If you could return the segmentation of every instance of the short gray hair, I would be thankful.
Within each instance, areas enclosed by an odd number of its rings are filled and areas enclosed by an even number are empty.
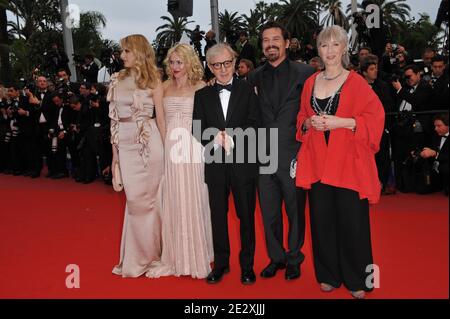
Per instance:
[[[233,59],[236,59],[237,55],[235,51],[233,50],[229,44],[225,43],[219,43],[209,48],[206,54],[206,60],[208,64],[210,63],[213,58],[221,53],[225,50],[228,51]]]
[[[347,32],[341,27],[337,25],[333,25],[322,30],[319,34],[317,38],[317,48],[319,48],[321,44],[332,39],[333,39],[340,43],[344,45],[345,49],[342,58],[342,64],[346,69],[350,63],[350,58],[348,50],[348,46],[349,40]]]

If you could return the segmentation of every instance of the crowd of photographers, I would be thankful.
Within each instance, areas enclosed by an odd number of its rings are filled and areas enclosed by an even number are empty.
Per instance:
[[[108,104],[106,100],[106,87],[96,82],[100,65],[107,65],[110,73],[119,71],[122,67],[119,51],[101,58],[101,62],[90,55],[77,59],[77,71],[82,81],[78,84],[70,82],[66,56],[54,46],[48,55],[51,67],[55,69],[56,75],[52,77],[37,76],[31,81],[22,81],[3,90],[0,85],[0,173],[40,177],[44,158],[48,164],[48,177],[57,178],[72,176],[77,182],[90,183],[100,176],[110,184],[111,150],[109,136]],[[404,47],[397,44],[387,43],[383,56],[375,56],[368,47],[362,47],[352,57],[350,67],[362,75],[380,98],[387,114],[385,129],[377,159],[380,180],[385,194],[395,193],[397,189],[404,192],[416,191],[424,194],[442,188],[448,195],[448,147],[445,140],[448,135],[448,113],[449,89],[448,56],[439,55],[434,49],[426,48],[419,59],[413,59]],[[256,67],[265,63],[264,58],[256,56],[258,50],[250,44],[247,32],[241,32],[234,47],[239,55],[236,67],[236,76],[243,79]],[[310,64],[320,71],[320,60],[313,45],[303,45],[298,39],[292,39],[288,54],[291,60]],[[215,43],[213,30],[204,35],[206,43],[203,54]],[[198,43],[205,33],[198,30],[198,35],[192,43],[197,49],[202,50]],[[211,73],[205,72],[206,81]],[[164,78],[163,68],[160,75]],[[157,59],[162,62],[163,56]]]
[[[77,182],[90,183],[101,175],[106,183],[110,183],[111,177],[110,173],[111,153],[108,110],[108,104],[106,100],[106,89],[104,85],[85,81],[78,84],[69,82],[69,77],[65,68],[57,71],[55,79],[51,81],[44,76],[38,76],[35,81],[28,82],[22,81],[7,88],[0,105],[0,173],[29,176],[34,179],[40,176],[46,159],[47,177],[56,179],[72,176]]]

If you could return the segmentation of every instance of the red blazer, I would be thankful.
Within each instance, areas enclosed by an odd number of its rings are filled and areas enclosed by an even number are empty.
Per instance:
[[[385,116],[383,107],[379,99],[364,79],[352,70],[342,88],[336,116],[346,118],[354,118],[356,122],[356,132],[343,128],[330,131],[329,143],[327,147],[323,132],[310,128],[305,134],[301,129],[304,121],[315,114],[310,104],[312,92],[317,73],[310,77],[305,83],[301,98],[301,104],[297,119],[297,132],[296,139],[302,143],[297,159],[296,186],[306,189],[310,189],[312,184],[319,181],[332,186],[350,189],[358,192],[360,199],[368,199],[370,203],[378,203],[380,196],[380,185],[374,155],[378,152],[380,140],[384,129],[384,120]]]

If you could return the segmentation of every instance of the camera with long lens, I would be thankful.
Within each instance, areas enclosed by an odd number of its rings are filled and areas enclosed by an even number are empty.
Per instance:
[[[18,116],[18,111],[20,107],[19,106],[19,101],[15,100],[8,100],[6,103],[7,108],[9,108],[14,118]]]
[[[24,78],[20,78],[19,81],[19,88],[23,93],[24,97],[26,95],[25,92],[27,89],[34,94],[34,93],[36,90],[36,85],[34,80],[28,80]]]
[[[71,90],[70,83],[66,82],[64,78],[58,78],[55,83],[55,92],[62,97],[63,101],[64,104],[68,104],[69,100],[70,97],[74,94]]]
[[[57,134],[54,129],[49,129],[49,137],[51,141],[51,151],[52,153],[56,153],[57,152],[58,142],[58,138]]]

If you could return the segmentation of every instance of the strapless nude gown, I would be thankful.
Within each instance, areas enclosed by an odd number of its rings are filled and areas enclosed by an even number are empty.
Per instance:
[[[120,251],[120,260],[118,265],[114,267],[113,273],[125,277],[138,277],[146,273],[151,263],[159,259],[161,252],[161,221],[156,209],[156,198],[164,167],[163,143],[155,121],[151,117],[154,111],[154,105],[150,90],[141,90],[136,87],[133,77],[129,77],[118,81],[116,74],[112,79],[107,97],[110,101],[111,137],[112,144],[118,147],[120,165],[126,198],[126,205]]]
[[[195,140],[191,134],[192,126],[193,98],[189,97],[166,97],[164,100],[167,134],[164,145],[165,155],[165,171],[161,186],[162,211],[161,209],[162,229],[162,251],[161,260],[153,263],[146,275],[151,278],[155,278],[172,275],[177,276],[190,276],[194,278],[206,278],[211,269],[210,264],[213,259],[213,252],[210,211],[207,186],[204,182],[204,164],[202,160],[202,145]]]

